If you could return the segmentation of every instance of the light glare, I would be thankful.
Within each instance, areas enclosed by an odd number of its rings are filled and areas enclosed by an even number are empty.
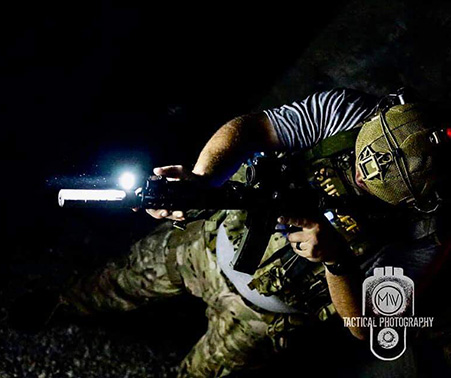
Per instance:
[[[119,181],[120,186],[124,189],[127,190],[133,189],[135,185],[135,175],[129,172],[125,172],[120,176]]]

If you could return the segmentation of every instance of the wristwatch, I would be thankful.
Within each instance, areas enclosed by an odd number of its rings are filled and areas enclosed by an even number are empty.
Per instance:
[[[354,256],[349,256],[348,258],[340,260],[334,263],[330,264],[324,263],[323,261],[323,264],[328,271],[332,274],[337,276],[341,276],[349,274],[357,271],[359,267],[359,266]]]

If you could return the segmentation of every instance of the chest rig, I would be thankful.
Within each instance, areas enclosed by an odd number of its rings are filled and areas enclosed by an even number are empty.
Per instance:
[[[354,153],[355,141],[360,129],[357,128],[326,139],[319,143],[315,147],[297,156],[301,162],[296,168],[303,168],[299,173],[320,196],[335,199],[329,203],[341,205],[323,208],[324,215],[337,232],[345,239],[347,245],[354,255],[362,259],[371,251],[375,244],[366,232],[367,226],[361,198],[365,197],[354,181],[355,169],[355,158]],[[299,305],[309,313],[314,313],[321,319],[326,319],[334,311],[329,297],[323,264],[313,263],[294,254],[288,241],[279,233],[275,233],[271,238],[261,263],[255,274],[249,286],[257,290],[262,294],[269,295],[275,294],[291,305]]]
[[[360,127],[354,129],[335,135],[324,140],[303,154],[303,160],[305,164],[305,174],[310,184],[323,195],[341,199],[342,205],[338,208],[332,207],[325,209],[324,215],[337,232],[345,239],[350,249],[355,256],[362,256],[368,252],[369,246],[368,236],[364,232],[362,209],[358,206],[363,204],[362,197],[364,196],[362,191],[354,182],[355,172],[355,143]]]
[[[360,194],[354,183],[354,145],[359,129],[355,129],[324,140],[313,148],[301,154],[296,154],[295,173],[321,197],[332,198],[331,204],[341,203],[341,206],[324,208],[324,214],[333,227],[343,236],[352,252],[357,256],[363,256],[367,251],[369,244],[362,232],[360,224],[352,211],[346,211],[346,204],[351,204]],[[306,313],[322,320],[329,318],[335,311],[331,302],[327,287],[323,264],[311,262],[294,253],[283,232],[276,232],[271,236],[260,264],[253,274],[253,279],[248,286],[264,295],[276,295],[286,303],[297,308]],[[242,221],[240,227],[244,227],[244,232],[238,233],[231,237],[237,252],[244,252],[239,249],[244,245],[243,240],[248,236],[243,215],[239,216]],[[232,179],[242,181],[244,177],[243,166],[238,173]],[[227,230],[234,229],[230,223]],[[247,178],[249,182],[249,169]],[[236,219],[230,215],[230,219]]]

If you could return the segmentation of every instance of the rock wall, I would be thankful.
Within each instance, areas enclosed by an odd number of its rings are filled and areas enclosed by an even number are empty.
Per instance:
[[[421,96],[433,101],[450,102],[450,93],[451,71],[449,65],[451,57],[451,3],[443,1],[407,1],[369,0],[349,2],[310,44],[304,51],[293,67],[280,78],[270,91],[262,100],[260,108],[266,108],[302,98],[312,92],[333,87],[344,86],[367,91],[381,96],[402,86],[410,86]]]

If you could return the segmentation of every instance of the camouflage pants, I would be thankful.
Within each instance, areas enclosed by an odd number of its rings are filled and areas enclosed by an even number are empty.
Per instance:
[[[67,291],[64,298],[67,303],[77,308],[78,312],[86,314],[102,311],[117,310],[131,310],[154,299],[164,297],[174,297],[187,291],[192,294],[203,299],[207,305],[208,329],[182,362],[179,373],[179,377],[216,377],[225,376],[234,371],[258,367],[274,351],[273,344],[268,334],[268,324],[265,320],[265,316],[246,305],[240,295],[234,292],[227,283],[216,262],[215,249],[215,237],[216,223],[207,221],[197,221],[188,225],[187,231],[176,230],[166,223],[159,226],[155,231],[132,246],[130,255],[123,263],[111,262],[101,270],[87,277],[82,278]]]

